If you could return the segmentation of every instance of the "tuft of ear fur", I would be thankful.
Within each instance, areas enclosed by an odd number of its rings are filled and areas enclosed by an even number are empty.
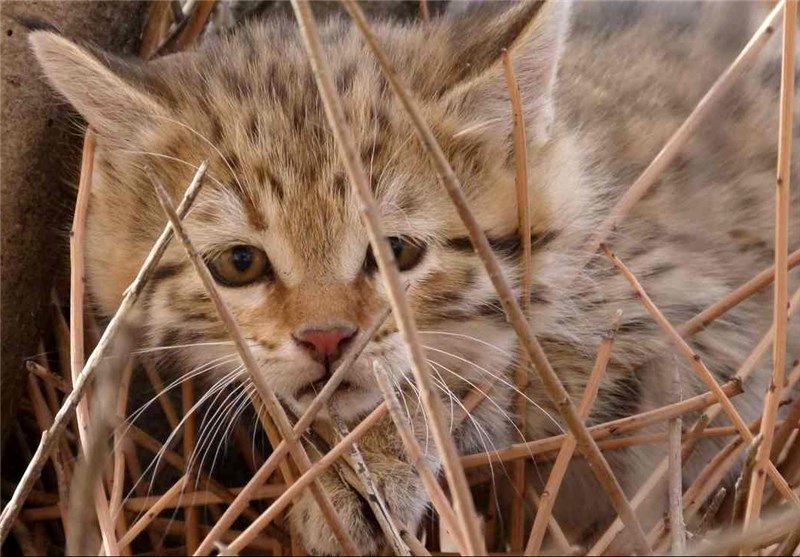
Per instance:
[[[143,122],[151,121],[155,115],[164,114],[164,107],[142,85],[144,74],[140,67],[106,55],[103,62],[89,50],[70,41],[56,33],[45,31],[36,31],[29,34],[30,45],[46,76],[56,90],[65,97],[96,131],[106,137],[123,140],[140,131]]]
[[[510,8],[506,7],[498,12],[497,6],[471,8],[467,14],[454,21],[451,31],[453,53],[462,61],[464,78],[446,94],[446,98],[470,108],[485,121],[496,121],[507,127],[510,135],[512,119],[510,115],[509,98],[500,57],[502,49],[507,49],[511,54],[523,104],[529,139],[538,144],[548,141],[555,115],[554,90],[559,61],[568,32],[571,4],[570,0],[537,0],[518,3]]]

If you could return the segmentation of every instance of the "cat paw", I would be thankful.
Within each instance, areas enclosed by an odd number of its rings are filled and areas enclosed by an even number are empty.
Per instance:
[[[390,513],[399,527],[417,528],[427,505],[427,497],[421,482],[412,467],[406,463],[380,455],[372,455],[365,453],[364,458],[378,488],[383,495]],[[366,501],[334,471],[328,470],[320,476],[320,480],[346,530],[356,545],[359,554],[379,554],[384,550],[385,538]],[[293,531],[298,534],[304,547],[311,555],[338,555],[344,553],[311,493],[307,488],[296,501],[290,514]]]

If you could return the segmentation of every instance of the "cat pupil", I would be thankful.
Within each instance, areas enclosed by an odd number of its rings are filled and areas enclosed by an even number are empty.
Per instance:
[[[390,237],[389,240],[390,246],[392,250],[394,257],[397,258],[401,255],[404,247],[404,241],[399,237]]]
[[[232,262],[237,271],[244,272],[249,269],[252,264],[253,255],[251,249],[246,246],[238,246],[233,249],[231,257],[232,257]]]

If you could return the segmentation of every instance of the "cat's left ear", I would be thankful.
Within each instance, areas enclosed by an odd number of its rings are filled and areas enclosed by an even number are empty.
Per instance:
[[[554,90],[559,61],[568,32],[571,2],[567,0],[538,0],[516,3],[509,9],[506,4],[501,10],[496,6],[478,6],[457,18],[449,30],[450,44],[457,66],[455,73],[458,77],[443,97],[484,121],[507,127],[510,135],[512,123],[509,96],[501,59],[501,51],[506,48],[510,54],[521,95],[529,140],[539,144],[548,141],[555,115]]]
[[[157,117],[167,113],[164,104],[153,92],[153,83],[142,64],[126,61],[72,42],[56,33],[45,31],[34,31],[29,36],[30,45],[46,76],[56,90],[62,94],[99,134],[111,140],[123,142],[139,134],[145,126],[154,122]]]

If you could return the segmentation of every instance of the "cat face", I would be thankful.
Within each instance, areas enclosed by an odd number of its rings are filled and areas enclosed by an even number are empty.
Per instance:
[[[301,410],[326,381],[357,334],[373,325],[388,303],[361,219],[359,205],[346,178],[312,75],[293,22],[255,23],[196,51],[138,66],[103,58],[50,33],[36,32],[30,40],[47,76],[99,134],[88,226],[87,267],[91,294],[102,310],[111,314],[166,221],[143,168],[152,168],[178,199],[202,160],[210,163],[205,185],[185,221],[189,236],[205,260],[251,346],[265,379],[281,398]],[[548,142],[553,113],[551,94],[566,8],[533,2],[495,13],[415,26],[375,26],[396,66],[415,92],[510,280],[517,281],[519,246],[508,96],[497,59],[501,47],[514,45],[517,70],[525,104],[532,160],[531,185],[534,245],[540,262],[562,226],[580,211],[580,202],[558,185],[572,169],[548,164],[547,150],[565,148]],[[348,121],[360,150],[431,366],[441,384],[484,382],[506,373],[515,344],[495,294],[448,199],[398,103],[349,22],[333,19],[321,28]],[[148,286],[138,309],[143,333],[152,347],[175,356],[181,368],[233,380],[247,377],[212,304],[179,245],[173,241]],[[380,328],[332,400],[346,417],[373,408],[380,395],[372,376],[374,361],[393,371],[400,386],[408,370],[407,353],[391,316]],[[544,303],[545,291],[539,288],[534,299]]]

